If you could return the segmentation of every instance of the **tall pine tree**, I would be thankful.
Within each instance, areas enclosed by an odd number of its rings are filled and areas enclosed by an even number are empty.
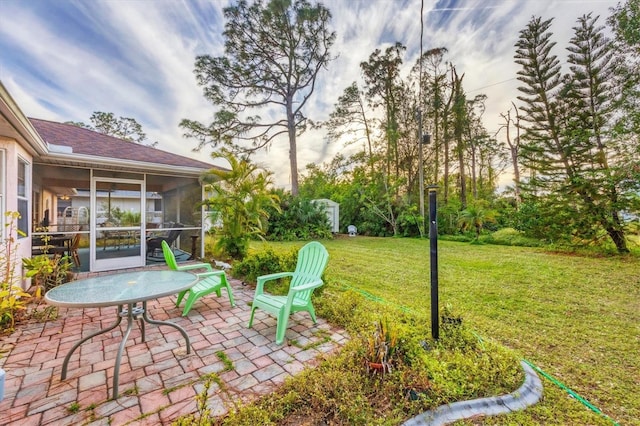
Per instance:
[[[620,252],[628,252],[619,213],[621,205],[615,179],[608,167],[608,149],[603,140],[605,127],[611,114],[611,87],[606,81],[612,65],[612,57],[600,29],[594,26],[596,20],[586,16],[580,19],[569,49],[570,74],[562,76],[558,58],[551,52],[556,43],[551,41],[551,19],[545,21],[535,16],[520,33],[515,57],[516,63],[522,66],[517,78],[525,84],[518,89],[524,94],[517,98],[523,102],[524,137],[521,153],[526,166],[535,173],[526,186],[529,196],[533,195],[550,219],[550,229],[555,229],[559,237],[597,238],[604,230]]]

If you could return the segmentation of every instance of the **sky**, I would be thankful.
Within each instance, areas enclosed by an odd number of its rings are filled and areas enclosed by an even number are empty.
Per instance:
[[[118,117],[134,118],[141,124],[150,141],[158,141],[157,148],[212,163],[210,146],[195,153],[196,141],[184,137],[178,122],[185,118],[208,124],[217,109],[204,98],[193,71],[196,55],[222,56],[224,52],[224,9],[231,2],[224,0],[0,0],[0,79],[27,117],[63,122],[69,121],[89,123],[94,111],[111,112]],[[488,95],[484,123],[492,135],[501,125],[500,113],[507,111],[517,95],[516,65],[513,60],[518,34],[532,17],[554,18],[551,29],[558,44],[555,51],[560,58],[564,55],[578,17],[593,11],[603,25],[616,1],[598,0],[321,0],[332,14],[331,26],[337,35],[331,52],[336,57],[320,75],[312,98],[304,112],[307,117],[315,121],[327,119],[337,99],[353,81],[362,82],[360,65],[377,48],[384,49],[397,41],[407,46],[403,68],[405,76],[420,54],[421,1],[424,1],[422,51],[437,47],[448,48],[447,59],[455,65],[459,74],[465,73],[464,88],[470,98],[482,93]],[[338,153],[348,153],[349,148],[324,141],[323,131],[313,131],[298,137],[298,164],[301,172],[308,163],[327,163]],[[276,185],[290,189],[290,177],[287,139],[274,142],[269,150],[255,157],[254,161],[274,172]]]

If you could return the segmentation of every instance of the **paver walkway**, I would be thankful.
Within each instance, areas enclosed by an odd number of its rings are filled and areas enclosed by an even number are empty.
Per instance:
[[[231,309],[225,291],[219,299],[214,295],[199,299],[186,317],[181,317],[181,308],[175,308],[175,296],[148,301],[150,318],[174,321],[186,330],[191,340],[192,352],[187,356],[183,336],[176,329],[146,324],[146,342],[142,342],[140,331],[135,325],[129,338],[122,361],[119,380],[120,396],[114,402],[110,399],[115,359],[126,321],[113,331],[97,336],[83,344],[71,357],[66,381],[61,381],[60,374],[64,358],[71,346],[83,336],[111,324],[115,318],[115,307],[105,308],[75,309],[59,308],[58,319],[40,323],[28,323],[0,343],[0,366],[6,371],[4,400],[0,402],[0,425],[150,425],[169,424],[178,417],[197,411],[195,397],[204,387],[203,377],[213,372],[222,380],[223,389],[213,384],[209,390],[209,407],[213,415],[223,415],[238,402],[248,401],[270,392],[287,378],[318,363],[322,357],[338,349],[347,339],[345,332],[318,318],[318,324],[314,325],[306,312],[292,315],[286,335],[287,341],[282,347],[275,344],[276,319],[261,311],[256,311],[253,329],[247,329],[253,290],[236,280],[230,280],[237,306]],[[227,372],[220,352],[234,364]]]

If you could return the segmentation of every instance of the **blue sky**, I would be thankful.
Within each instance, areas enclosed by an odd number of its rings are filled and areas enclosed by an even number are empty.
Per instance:
[[[194,153],[195,141],[183,138],[178,124],[184,117],[208,123],[215,110],[203,97],[201,88],[196,84],[193,72],[195,55],[208,54],[218,56],[223,54],[223,8],[230,4],[226,0],[0,0],[0,79],[27,116],[56,121],[81,121],[87,123],[93,111],[113,112],[117,116],[135,118],[159,148],[208,162],[211,149]],[[514,45],[520,31],[533,15],[554,19],[552,28],[558,45],[556,54],[563,55],[577,17],[590,12],[600,16],[602,24],[617,1],[585,0],[424,0],[423,49],[446,47],[460,74],[465,73],[465,89],[470,97],[483,92],[488,95],[485,123],[490,132],[497,130],[500,122],[499,113],[507,110],[517,94],[516,66],[513,62]],[[329,0],[321,2],[332,12],[332,27],[338,34],[332,52],[338,56],[320,76],[314,96],[306,111],[307,116],[316,121],[326,119],[337,99],[352,81],[361,81],[360,64],[376,49],[400,41],[408,47],[405,61],[406,71],[414,64],[420,49],[420,0]],[[302,170],[306,164],[327,162],[344,147],[322,143],[322,132],[308,132],[299,138],[298,164]],[[283,140],[255,159],[274,172],[278,186],[289,187],[288,142]]]

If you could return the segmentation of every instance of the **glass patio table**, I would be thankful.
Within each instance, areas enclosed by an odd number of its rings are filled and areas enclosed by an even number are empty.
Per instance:
[[[132,328],[134,320],[139,320],[143,343],[145,339],[145,322],[152,324],[170,326],[178,330],[185,337],[187,354],[191,351],[189,337],[183,328],[172,322],[149,319],[146,301],[172,295],[191,288],[197,281],[197,276],[189,272],[168,270],[151,270],[99,276],[80,280],[61,285],[48,291],[45,296],[46,302],[55,306],[73,308],[86,308],[116,306],[116,321],[106,328],[97,331],[81,339],[68,352],[64,360],[62,368],[61,379],[66,380],[68,363],[72,354],[80,345],[96,336],[111,331],[121,323],[122,318],[127,318],[127,327],[123,335],[116,358],[113,381],[113,400],[118,397],[119,372],[122,355],[127,340]]]

